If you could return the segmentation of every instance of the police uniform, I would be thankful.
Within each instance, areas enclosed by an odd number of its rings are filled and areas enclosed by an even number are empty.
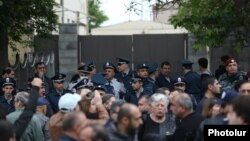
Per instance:
[[[67,90],[64,89],[61,93],[57,92],[57,90],[55,89],[53,90],[48,94],[47,95],[48,100],[54,113],[57,113],[59,110],[58,106],[58,102],[61,96],[65,94],[66,93],[72,93],[71,91]],[[64,74],[56,74],[56,75],[52,77],[52,80],[56,82],[56,81],[62,83],[64,83],[66,75]]]
[[[186,82],[186,92],[191,95],[193,95],[196,99],[197,102],[199,102],[201,98],[201,79],[199,74],[191,70],[186,73],[185,73],[183,77],[185,78]],[[183,60],[181,63],[184,68],[187,67],[188,67],[192,66],[193,62],[189,60]]]
[[[234,87],[237,82],[241,80],[248,80],[247,73],[243,71],[237,71],[236,73],[230,76],[229,76],[227,72],[223,74],[219,77],[219,81],[222,86],[222,90],[225,91],[235,90],[234,89]],[[226,66],[230,63],[236,63],[236,61],[232,58],[231,58],[227,61],[226,62]]]
[[[123,84],[123,83],[118,82],[116,78],[112,78],[112,80],[108,81],[109,82],[105,84],[106,87],[108,91],[108,94],[110,91],[110,94],[114,94],[117,100],[118,99],[123,99],[125,92],[125,88]],[[103,66],[103,70],[109,69],[113,69],[116,74],[116,71],[117,73],[116,68],[112,63],[108,62],[106,62]]]
[[[148,76],[147,78],[143,78],[143,88],[145,93],[148,94],[153,94],[154,92],[154,85],[150,79],[149,78]],[[145,68],[148,70],[148,68],[149,68],[147,64],[143,63],[142,64],[138,64],[137,66],[137,70]]]
[[[156,72],[157,70],[158,72],[158,64],[153,64],[149,66],[148,71],[149,75],[150,75]],[[155,80],[150,77],[147,79],[152,83],[153,87],[153,94],[155,92],[158,87],[156,84],[156,80]]]
[[[130,92],[132,91],[132,87],[130,83],[132,78],[135,76],[135,72],[132,70],[130,68],[128,72],[118,72],[115,77],[116,77],[119,82],[123,83],[126,90],[126,92]],[[116,65],[128,64],[131,62],[127,59],[118,57],[117,60],[118,60],[118,64]]]
[[[12,94],[12,98],[9,100],[6,99],[4,95],[0,96],[0,103],[3,107],[6,115],[14,111],[15,111],[15,109],[14,105],[15,99],[13,95]],[[6,86],[12,86],[14,89],[15,81],[13,78],[7,77],[8,78],[4,78],[2,82],[2,88],[4,88]]]

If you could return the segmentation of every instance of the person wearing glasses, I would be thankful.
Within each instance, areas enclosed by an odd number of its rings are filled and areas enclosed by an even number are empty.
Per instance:
[[[66,93],[72,93],[71,91],[64,89],[64,83],[66,75],[61,73],[57,74],[51,78],[53,82],[54,87],[54,91],[53,89],[48,95],[47,93],[47,98],[50,104],[53,111],[53,113],[57,113],[59,110],[58,106],[58,102],[61,96],[65,94]]]

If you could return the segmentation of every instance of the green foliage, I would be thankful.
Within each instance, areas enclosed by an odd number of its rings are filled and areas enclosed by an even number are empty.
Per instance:
[[[104,14],[102,10],[100,10],[100,4],[101,4],[99,0],[88,0],[88,7],[89,17],[88,24],[90,29],[98,27],[100,27],[101,24],[107,20],[108,20],[108,17]]]
[[[52,31],[56,29],[57,23],[57,16],[53,10],[53,9],[56,4],[54,0],[1,0],[2,4],[0,7],[0,28],[7,30],[7,35],[10,41],[17,42],[21,43],[24,39],[23,40],[23,35],[29,36],[34,34],[35,31],[38,35],[49,35]]]
[[[183,27],[187,29],[191,33],[195,36],[196,40],[194,46],[197,50],[203,48],[207,46],[211,47],[220,46],[229,46],[234,48],[238,53],[241,47],[248,46],[250,42],[249,38],[250,22],[250,1],[246,0],[218,0],[220,1],[212,0],[188,0],[180,2],[180,6],[178,14],[171,19],[171,23],[176,27]]]

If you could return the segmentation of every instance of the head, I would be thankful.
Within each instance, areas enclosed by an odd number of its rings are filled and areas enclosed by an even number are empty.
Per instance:
[[[189,114],[193,112],[193,104],[191,99],[189,95],[185,93],[179,93],[179,94],[173,97],[171,104],[171,109],[174,115],[179,118],[182,119],[184,118]]]
[[[207,94],[205,93],[209,93],[212,94],[213,97],[219,96],[217,95],[220,94],[221,90],[221,85],[218,80],[214,77],[209,77],[205,79],[203,85],[203,87],[205,95]]]
[[[221,62],[225,65],[227,60],[230,59],[230,56],[226,55],[224,55],[220,57]]]
[[[75,94],[68,93],[64,94],[64,95],[60,97],[58,104],[59,109],[60,111],[65,113],[73,111],[75,111],[78,105],[78,103],[81,99],[81,96],[79,94]]]
[[[183,77],[179,77],[175,79],[174,84],[174,89],[180,91],[181,92],[185,92],[186,88],[186,82],[184,78]]]
[[[143,82],[141,78],[132,78],[131,84],[134,91],[139,91],[143,86]]]
[[[167,96],[168,97],[170,93],[170,90],[166,87],[160,87],[162,88],[157,88],[155,93],[161,93]]]
[[[160,69],[161,74],[165,75],[163,76],[168,76],[170,74],[171,70],[171,64],[169,62],[165,61],[161,63],[161,71]]]
[[[45,83],[44,83],[40,86],[39,91],[39,96],[45,96]]]
[[[232,101],[231,106],[227,115],[227,116],[229,123],[227,124],[232,125],[249,125],[250,123],[250,107],[249,100],[250,102],[250,97],[249,95],[245,96],[246,95],[242,96],[243,95],[239,96]]]
[[[37,112],[43,113],[45,115],[47,112],[47,105],[49,104],[46,98],[42,97],[40,97],[38,98],[37,107]]]
[[[108,80],[112,80],[114,78],[115,74],[115,70],[111,68],[106,68],[105,71],[105,75],[106,73],[105,78]]]
[[[144,95],[140,97],[138,103],[138,107],[141,112],[148,112],[150,108],[149,103],[150,96],[148,95]]]
[[[70,112],[64,115],[66,116],[63,117],[62,124],[62,128],[64,132],[66,132],[71,133],[72,137],[77,140],[79,139],[80,133],[87,125],[87,119],[84,113],[77,111],[72,111],[74,112]]]
[[[112,120],[112,121],[116,123],[117,121],[118,111],[119,113],[121,106],[126,102],[122,100],[115,100],[112,104],[110,110],[110,117]]]
[[[125,73],[129,68],[129,64],[128,64],[124,62],[125,63],[118,62],[117,67],[118,71],[120,72],[124,72]]]
[[[122,105],[120,111],[118,112],[117,125],[118,130],[122,130],[125,131],[125,134],[133,136],[135,135],[140,125],[142,124],[141,113],[137,107],[138,106],[134,106],[136,105],[126,103]]]
[[[1,137],[1,141],[13,141],[17,140],[15,138],[15,133],[14,128],[12,124],[5,120],[0,120],[0,129]]]
[[[148,77],[149,73],[148,72],[148,66],[144,63],[142,64],[138,64],[137,69],[137,75],[142,78],[144,79]]]
[[[3,70],[2,77],[5,78],[9,77],[15,79],[15,73],[14,69],[10,68],[11,67],[7,67]]]
[[[232,75],[238,72],[238,64],[235,59],[231,58],[227,60],[225,64],[227,73],[229,74],[227,75]]]
[[[216,116],[221,113],[221,104],[222,104],[221,100],[214,98],[209,98],[205,100],[203,106],[202,112],[202,116],[206,118],[211,118]]]
[[[90,74],[91,68],[90,68],[86,65],[81,65],[83,66],[79,66],[78,69],[78,73],[81,79],[82,77],[82,79],[85,78],[89,78],[90,76]]]
[[[66,75],[64,74],[58,73],[60,74],[57,74],[51,78],[53,82],[54,87],[57,92],[62,92],[64,88],[64,83]]]
[[[239,90],[239,94],[242,95],[250,95],[250,82],[249,81],[245,81],[247,82],[244,82],[240,85]]]
[[[153,114],[156,118],[161,119],[164,117],[165,117],[167,111],[168,103],[169,105],[169,100],[167,96],[163,94],[159,93],[157,93],[153,94],[150,98],[149,102],[150,104],[150,108],[152,109],[150,109],[152,116]]]
[[[24,91],[20,92],[19,91],[15,97],[15,109],[19,109],[23,108],[28,104],[29,98],[30,97],[29,93],[28,93]]]
[[[200,58],[198,61],[199,66],[200,70],[201,71],[205,69],[207,69],[208,65],[208,60],[205,58]]]
[[[79,136],[81,141],[109,141],[108,131],[103,127],[99,125],[89,125],[83,129],[80,134],[80,136]]]
[[[181,65],[182,63],[182,68],[183,74],[185,74],[189,71],[193,69],[192,68],[193,62],[189,60],[182,60]]]
[[[12,97],[12,93],[14,90],[14,89],[13,85],[7,85],[3,86],[2,90],[5,96],[8,97]]]
[[[35,65],[35,70],[39,77],[40,75],[40,77],[43,76],[46,72],[46,70],[44,62],[37,62]]]
[[[102,100],[104,107],[108,110],[106,111],[110,111],[111,106],[112,104],[115,100],[115,96],[112,94],[106,94],[102,96]]]

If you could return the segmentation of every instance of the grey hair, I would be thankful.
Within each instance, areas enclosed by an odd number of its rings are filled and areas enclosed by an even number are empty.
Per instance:
[[[180,105],[187,109],[188,110],[192,110],[193,108],[193,103],[190,96],[188,94],[184,93],[181,94],[177,96],[179,96],[178,101],[179,105]]]
[[[29,100],[29,95],[30,97],[29,93],[28,93],[24,91],[20,92],[19,91],[15,97],[15,100],[19,100],[20,101],[24,104],[22,105],[27,105]]]
[[[162,100],[167,108],[168,104],[169,106],[169,100],[167,96],[161,93],[154,93],[150,98],[149,103],[150,101],[151,106],[152,105],[156,103],[157,103]]]

